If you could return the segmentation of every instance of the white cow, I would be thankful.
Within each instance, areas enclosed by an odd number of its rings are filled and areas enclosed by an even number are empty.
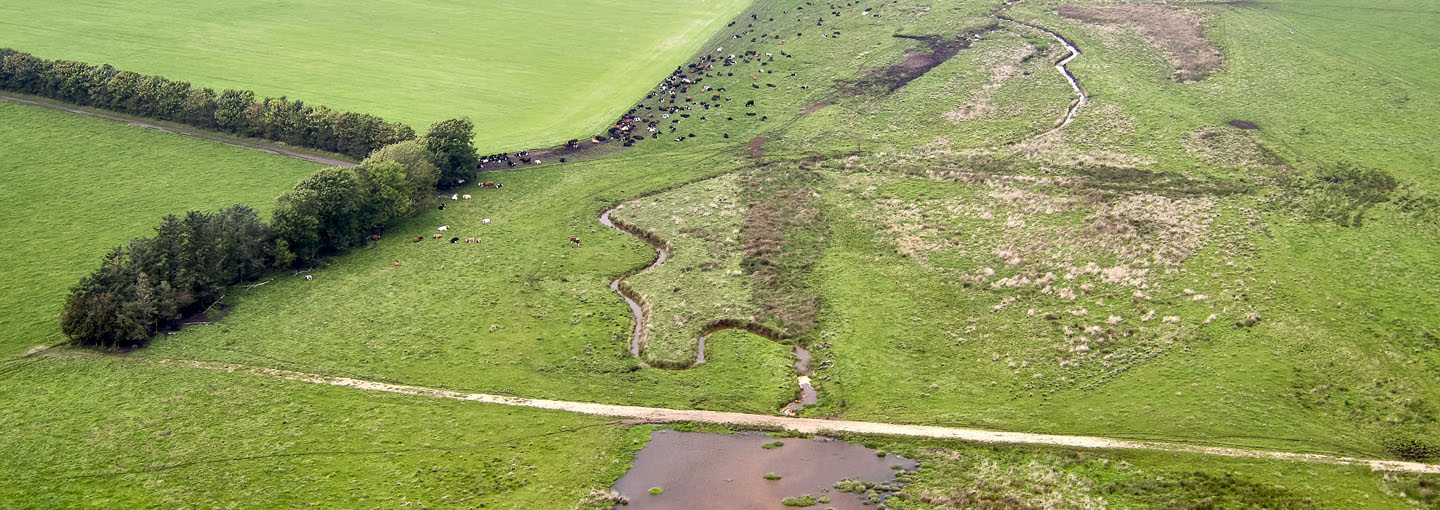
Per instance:
[[[444,225],[437,228],[438,231],[448,231],[448,225]]]
[[[467,194],[462,195],[462,197],[463,199],[468,200],[472,198],[471,195]]]
[[[482,221],[483,224],[488,224],[492,221],[488,218],[484,218]]]
[[[458,194],[452,194],[452,197],[449,198],[452,200],[458,200]]]

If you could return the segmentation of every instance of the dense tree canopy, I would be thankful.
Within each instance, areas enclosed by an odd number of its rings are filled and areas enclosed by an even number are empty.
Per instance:
[[[263,222],[252,208],[239,205],[214,213],[193,211],[164,217],[153,236],[138,238],[112,250],[97,269],[73,287],[61,317],[62,332],[79,344],[115,347],[139,344],[186,312],[211,305],[219,299],[228,285],[257,278],[269,268],[289,266],[358,246],[387,225],[412,214],[433,197],[438,172],[431,153],[414,140],[378,150],[357,167],[327,167],[297,183],[294,188],[280,195],[270,224]]]
[[[195,88],[189,83],[115,69],[108,65],[95,66],[79,62],[41,59],[15,50],[0,48],[0,89],[38,95],[86,106],[91,106],[245,136],[262,138],[344,154],[359,158],[387,145],[416,138],[414,130],[404,124],[388,122],[376,116],[347,112],[336,112],[322,106],[311,106],[282,97],[257,100],[253,91],[227,89],[218,93],[209,88]]]

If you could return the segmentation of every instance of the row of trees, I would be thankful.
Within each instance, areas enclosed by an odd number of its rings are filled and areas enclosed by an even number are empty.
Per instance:
[[[218,92],[209,88],[196,88],[189,83],[117,69],[108,65],[95,66],[81,62],[43,59],[11,49],[0,48],[0,89],[42,96],[67,102],[251,137],[261,138],[348,155],[359,158],[387,145],[416,138],[414,130],[405,124],[388,122],[373,115],[335,111],[323,106],[311,106],[282,97],[257,100],[254,91],[228,89]]]
[[[470,179],[472,173],[458,173],[452,162],[476,158],[468,119],[437,123],[431,130],[447,140],[425,138],[400,142],[379,149],[354,168],[328,167],[300,181],[294,188],[280,195],[271,222],[263,222],[252,208],[240,204],[215,213],[192,211],[182,217],[166,216],[152,237],[137,238],[107,254],[100,267],[73,287],[60,318],[62,331],[77,344],[117,348],[140,344],[188,312],[213,304],[229,285],[258,278],[268,270],[301,265],[316,258],[359,246],[386,226],[415,213],[433,200],[444,169]],[[452,144],[450,138],[466,140],[463,144]]]

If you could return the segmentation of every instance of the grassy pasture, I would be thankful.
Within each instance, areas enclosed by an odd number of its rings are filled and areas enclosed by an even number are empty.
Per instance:
[[[70,285],[89,272],[112,247],[149,232],[162,216],[244,203],[267,215],[277,194],[320,167],[312,163],[53,110],[0,102],[0,170],[7,184],[0,191],[0,234],[11,240],[4,252],[5,277],[0,279],[0,352],[11,355],[39,344],[51,344],[61,340],[57,318]]]
[[[1320,147],[1337,138],[1291,138],[1287,131],[1262,127],[1257,133],[1221,126],[1234,118],[1231,104],[1208,99],[1263,79],[1263,70],[1289,64],[1297,74],[1323,70],[1286,63],[1324,56],[1324,50],[1262,44],[1271,11],[1207,7],[1230,65],[1195,84],[1169,80],[1172,65],[1136,34],[1087,26],[1041,8],[1011,14],[1061,31],[1086,49],[1074,72],[1096,97],[1068,129],[1011,146],[973,148],[994,136],[967,137],[964,122],[941,142],[929,130],[888,130],[905,119],[886,115],[864,115],[891,101],[934,120],[956,104],[934,105],[933,97],[950,91],[960,97],[992,78],[982,71],[1005,55],[1054,50],[1055,45],[1024,29],[987,33],[971,49],[893,93],[871,90],[857,95],[836,94],[848,84],[868,77],[867,69],[905,62],[921,43],[895,36],[985,27],[984,16],[941,17],[917,3],[889,3],[879,19],[848,14],[830,22],[841,38],[789,37],[806,29],[799,16],[748,27],[751,12],[768,20],[780,4],[759,4],[710,41],[781,57],[717,68],[704,84],[727,88],[721,112],[687,109],[692,116],[675,124],[684,144],[662,138],[603,160],[490,174],[507,184],[504,191],[478,190],[476,199],[428,214],[387,234],[378,247],[339,258],[312,282],[289,278],[227,298],[236,311],[224,322],[159,340],[139,356],[221,359],[320,372],[529,396],[768,412],[791,395],[783,347],[733,332],[717,337],[708,363],[692,370],[666,372],[636,368],[626,351],[631,322],[608,279],[649,260],[650,250],[594,222],[608,204],[753,164],[734,143],[764,137],[761,159],[805,159],[813,151],[848,151],[853,139],[824,135],[840,122],[882,151],[831,161],[823,198],[834,225],[814,282],[823,291],[816,361],[835,361],[818,379],[823,405],[814,414],[845,413],[847,417],[1105,435],[1135,436],[1381,456],[1380,433],[1400,429],[1429,434],[1435,388],[1425,365],[1394,349],[1434,325],[1433,300],[1403,281],[1433,281],[1434,253],[1424,251],[1431,232],[1378,208],[1364,231],[1318,228],[1268,201],[1273,192],[1252,180],[1275,175],[1286,163],[1308,172],[1310,162],[1278,148],[1280,163],[1207,159],[1195,131],[1226,129],[1212,153],[1257,147]],[[1113,212],[1117,225],[1136,220],[1166,237],[1140,239],[1186,253],[1179,265],[1132,266],[1147,286],[1105,283],[1122,276],[1088,273],[1054,286],[1076,296],[1040,293],[1041,286],[991,288],[999,280],[1067,272],[1005,261],[1034,258],[1017,240],[1084,243],[1096,212]],[[992,114],[964,121],[993,124],[1002,139],[1045,129],[1055,100],[1068,101],[1064,81],[1008,82],[994,89]],[[1094,188],[1077,189],[939,182],[901,175],[971,171],[975,156],[1001,161],[1018,178],[1077,178]],[[1054,252],[1071,269],[1110,266],[1141,244],[1059,245]],[[661,292],[705,290],[677,263],[636,281]],[[460,237],[484,237],[482,246],[408,242],[446,223]],[[669,215],[652,210],[641,227],[677,230],[672,218],[705,210],[680,199]],[[1365,160],[1426,185],[1426,173],[1398,159]],[[1395,271],[1373,276],[1319,268],[1381,263]],[[1370,108],[1341,94],[1352,81],[1332,80],[1334,108]],[[1383,257],[1338,248],[1353,238],[1386,246]],[[1054,213],[1012,210],[1035,200],[1073,202]],[[683,294],[672,304],[731,303],[734,299]],[[1391,132],[1395,145],[1416,146],[1430,133]],[[1133,175],[1083,166],[1096,161],[1140,167]],[[1290,105],[1286,90],[1262,90],[1254,99]],[[1015,70],[1042,80],[1050,68],[1017,61]],[[1329,296],[1351,305],[1314,319]],[[1263,317],[1255,328],[1235,327],[1251,311]],[[801,111],[821,98],[836,104],[807,114]],[[586,241],[578,250],[563,246],[571,234]],[[1367,363],[1336,369],[1345,358],[1362,357]],[[935,240],[925,230],[944,224],[946,233]],[[978,289],[963,287],[987,266]],[[771,35],[770,42],[747,43],[743,36]],[[914,227],[919,245],[907,244],[903,234]],[[792,129],[808,146],[786,139]]]
[[[604,489],[624,472],[632,447],[627,428],[611,425],[606,418],[371,392],[191,368],[115,360],[60,358],[27,359],[0,369],[0,422],[9,432],[0,446],[5,487],[0,489],[0,506],[30,508],[205,507],[400,507],[408,505],[465,508],[573,508],[593,489]]]
[[[697,44],[746,5],[742,0],[692,0],[662,3],[547,0],[521,3],[494,2],[459,4],[416,0],[359,5],[337,1],[283,3],[248,2],[184,6],[160,1],[118,4],[62,5],[38,1],[11,2],[0,8],[0,44],[44,57],[79,60],[190,81],[202,87],[251,89],[261,96],[285,96],[342,110],[364,112],[407,123],[423,132],[430,123],[465,114],[475,121],[477,144],[486,152],[555,145],[568,139],[593,135],[624,111],[625,105],[697,48]]]
[[[606,286],[613,276],[650,261],[649,247],[596,223],[598,211],[646,193],[629,218],[731,268],[734,245],[685,239],[684,225],[734,226],[705,215],[724,182],[766,160],[816,167],[828,231],[809,283],[822,294],[820,325],[811,341],[821,402],[808,415],[1381,456],[1390,433],[1436,438],[1439,384],[1436,228],[1387,203],[1369,211],[1363,228],[1308,221],[1289,202],[1280,177],[1313,177],[1338,158],[1384,169],[1424,193],[1435,189],[1433,132],[1423,122],[1437,110],[1433,76],[1395,55],[1356,58],[1364,32],[1339,28],[1341,12],[1400,29],[1380,48],[1429,47],[1422,3],[1393,2],[1374,9],[1289,2],[1240,7],[1201,6],[1207,34],[1225,51],[1225,66],[1196,83],[1175,83],[1172,62],[1135,32],[1061,17],[1050,3],[1023,4],[1007,14],[1063,33],[1087,52],[1071,67],[1094,98],[1067,129],[1035,139],[1069,98],[1067,85],[1044,63],[1056,56],[1054,44],[1022,28],[988,33],[952,59],[897,91],[840,92],[878,69],[905,62],[924,44],[892,35],[963,34],[987,26],[989,3],[939,5],[901,0],[866,18],[849,11],[825,24],[842,36],[819,38],[812,13],[785,18],[789,3],[761,2],[705,45],[795,55],[728,66],[704,81],[734,97],[719,110],[690,110],[672,135],[602,159],[485,174],[505,184],[396,227],[379,243],[312,268],[313,282],[285,274],[265,286],[227,296],[234,312],[220,323],[185,330],[130,355],[141,362],[167,358],[218,360],[457,389],[546,398],[771,413],[794,394],[785,346],[728,330],[708,342],[707,363],[687,370],[644,369],[628,353],[630,312]],[[876,444],[930,461],[909,490],[917,509],[941,505],[975,485],[1000,498],[1060,494],[1076,506],[1102,496],[1115,507],[1168,507],[1194,501],[1229,507],[1405,507],[1399,492],[1416,495],[1413,477],[1383,478],[1356,469],[1156,454],[1112,456],[1006,448],[969,451],[953,446],[875,439]],[[636,281],[671,304],[741,304],[740,278],[721,289],[679,257]],[[541,507],[568,507],[581,486],[618,472],[552,472],[569,458],[526,450],[561,500],[540,500],[541,488],[522,486],[514,497]],[[4,377],[55,379],[61,394],[100,384],[73,362],[44,359]],[[161,373],[102,360],[107,369],[186,387],[230,388],[222,376]],[[69,451],[31,433],[0,446],[57,459]],[[630,449],[598,442],[555,447],[603,449],[597,460],[624,458]],[[977,100],[977,88],[991,91],[988,114],[968,118],[962,106]],[[485,238],[479,246],[430,240],[441,224],[450,236]],[[397,439],[440,433],[403,419]],[[1034,51],[998,87],[993,70]],[[336,394],[326,412],[356,412],[351,398]],[[656,332],[686,339],[674,313]],[[1243,131],[1223,125],[1232,119],[1256,122],[1260,130]],[[515,427],[517,422],[475,414],[475,422]],[[750,12],[770,22],[745,34]],[[259,408],[281,396],[242,396]],[[1252,311],[1260,322],[1237,326]]]
[[[158,339],[135,356],[227,360],[320,373],[397,380],[415,384],[538,397],[749,411],[769,413],[794,397],[788,351],[781,345],[731,331],[715,336],[707,349],[707,363],[690,370],[642,370],[627,349],[633,323],[627,306],[606,286],[615,275],[649,262],[654,252],[634,238],[598,224],[599,211],[626,198],[712,175],[731,166],[733,149],[721,147],[689,154],[622,153],[606,159],[484,174],[484,178],[505,184],[502,190],[465,187],[474,200],[446,201],[446,210],[434,210],[389,230],[378,245],[335,258],[331,265],[309,271],[314,281],[284,274],[265,286],[232,292],[225,300],[235,308],[224,321]],[[450,236],[483,238],[482,244],[448,243]],[[440,225],[450,226],[443,240],[430,239]],[[568,246],[571,235],[582,238],[581,248]]]

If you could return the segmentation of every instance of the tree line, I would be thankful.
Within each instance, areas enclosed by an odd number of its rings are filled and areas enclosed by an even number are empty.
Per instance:
[[[436,123],[424,138],[393,143],[376,150],[355,168],[327,167],[299,181],[294,188],[279,195],[271,221],[263,221],[253,209],[241,204],[213,213],[196,211],[164,217],[152,236],[137,238],[107,254],[99,267],[72,288],[60,318],[62,332],[77,344],[112,348],[138,345],[187,314],[216,303],[230,284],[254,280],[271,270],[302,265],[312,260],[360,246],[385,227],[417,212],[433,201],[438,185],[472,177],[478,157],[471,141],[473,125],[467,118]]]
[[[36,95],[58,100],[249,137],[262,138],[361,158],[382,147],[417,137],[412,127],[366,114],[335,111],[323,106],[312,106],[282,97],[257,100],[254,91],[228,89],[218,92],[210,88],[197,88],[186,82],[117,69],[109,65],[97,66],[74,61],[44,59],[8,48],[0,48],[0,89]]]

